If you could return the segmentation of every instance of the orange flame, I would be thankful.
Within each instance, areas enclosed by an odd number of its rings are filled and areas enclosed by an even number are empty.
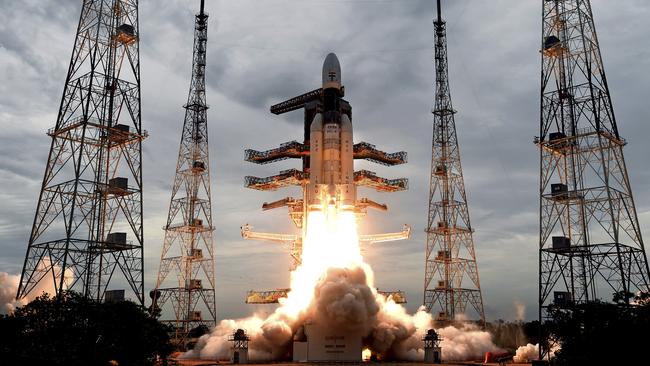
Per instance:
[[[314,296],[314,290],[319,280],[326,272],[328,268],[350,268],[364,265],[359,244],[359,239],[355,214],[349,211],[337,211],[334,206],[330,206],[327,211],[313,211],[308,214],[308,224],[306,236],[303,243],[302,262],[291,274],[291,290],[286,298],[281,300],[281,306],[280,311],[293,319],[298,318],[300,314],[308,308]]]

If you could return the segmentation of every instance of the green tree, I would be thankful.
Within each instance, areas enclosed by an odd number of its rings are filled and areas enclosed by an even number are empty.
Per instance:
[[[140,306],[128,301],[113,303],[102,303],[93,301],[75,293],[67,293],[58,299],[43,295],[11,314],[0,318],[0,358],[8,365],[22,366],[42,364],[52,365],[81,366],[108,365],[110,361],[116,361],[120,366],[153,365],[157,357],[166,358],[172,351],[169,341],[168,328],[147,314]]]
[[[552,320],[544,324],[551,337],[559,342],[560,349],[556,354],[555,361],[557,365],[608,364],[638,363],[639,351],[647,348],[647,330],[650,326],[650,305],[646,294],[636,296],[634,306],[623,300],[631,296],[624,294],[615,296],[615,303],[607,303],[596,301],[577,305],[571,309],[564,309],[556,308],[551,310]]]

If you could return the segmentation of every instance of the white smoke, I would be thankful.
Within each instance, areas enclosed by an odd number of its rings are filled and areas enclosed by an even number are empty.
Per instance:
[[[529,343],[524,346],[520,346],[516,351],[515,355],[512,360],[517,363],[526,363],[531,361],[538,360],[539,354],[539,348],[538,344],[533,345]]]
[[[532,344],[528,343],[528,344],[524,346],[520,346],[516,351],[516,355],[513,357],[513,361],[516,362],[525,363],[539,359],[539,344]],[[556,353],[561,350],[561,344],[553,344],[547,354],[549,358],[555,357]]]
[[[526,308],[524,304],[523,303],[519,301],[515,301],[514,305],[515,307],[516,321],[524,321]]]
[[[15,298],[20,278],[20,276],[12,275],[5,272],[0,272],[0,314],[10,314],[14,312],[15,308],[23,305],[27,302],[21,300],[19,301],[15,300]]]
[[[391,299],[387,299],[375,291],[372,276],[372,270],[366,263],[358,267],[342,269],[341,268],[329,269],[324,277],[316,287],[314,300],[310,306],[308,316],[320,324],[327,324],[330,329],[340,331],[345,331],[349,330],[360,331],[365,335],[366,346],[373,352],[382,354],[385,358],[404,360],[415,360],[423,358],[423,345],[421,340],[426,330],[432,327],[432,317],[422,310],[414,316],[409,315],[403,306],[397,304]]]
[[[26,297],[16,300],[17,293],[20,280],[20,275],[14,275],[4,272],[0,272],[0,314],[10,314],[14,312],[16,308],[24,306],[37,297],[45,293],[52,295],[55,293],[54,284],[50,276],[43,278]],[[72,270],[67,270],[64,281],[64,286],[66,286],[73,280]],[[38,263],[37,269],[42,270],[50,267],[47,258]],[[53,270],[55,274],[60,272],[59,267],[54,266]]]
[[[288,323],[273,318],[275,314],[265,320],[261,316],[255,315],[248,318],[236,320],[223,320],[214,328],[210,334],[202,336],[199,340],[194,350],[185,353],[182,358],[194,358],[228,360],[231,344],[228,339],[236,329],[245,329],[251,339],[249,350],[249,356],[251,360],[260,361],[270,361],[282,358],[288,345],[292,338],[293,332]]]
[[[315,295],[308,309],[296,318],[285,316],[280,308],[264,320],[258,315],[243,319],[222,321],[211,333],[200,338],[195,349],[185,354],[184,358],[227,359],[229,355],[230,343],[227,338],[237,329],[245,329],[250,337],[249,350],[250,359],[256,361],[278,360],[287,355],[295,332],[308,319],[324,326],[329,330],[346,331],[350,330],[361,331],[366,337],[366,342],[371,350],[402,359],[416,359],[423,354],[421,338],[425,331],[431,327],[431,317],[422,311],[414,316],[408,315],[403,307],[397,304],[391,299],[387,300],[370,286],[372,274],[368,265],[351,268],[329,268],[314,290]]]
[[[482,360],[486,352],[504,352],[493,343],[492,335],[489,332],[482,330],[477,326],[468,322],[465,325],[459,327],[449,326],[437,330],[438,334],[443,338],[441,344],[443,360],[448,361]]]
[[[364,264],[351,268],[329,268],[314,288],[314,296],[307,310],[295,318],[284,315],[280,307],[265,320],[259,315],[237,320],[224,320],[210,333],[200,338],[194,350],[187,352],[183,358],[220,359],[228,359],[231,345],[227,338],[237,329],[244,329],[250,338],[249,347],[249,356],[252,361],[264,361],[279,360],[288,357],[294,333],[308,320],[324,325],[330,330],[345,332],[349,330],[362,331],[365,336],[364,346],[388,359],[417,361],[423,359],[424,354],[422,338],[428,329],[432,328],[433,322],[431,315],[422,308],[414,315],[408,314],[404,307],[377,293],[374,289],[372,271],[368,265]],[[472,326],[466,326],[461,329],[450,327],[439,329],[440,334],[445,338],[442,343],[444,359],[463,360],[481,358],[486,351],[499,350],[492,342],[490,334]]]

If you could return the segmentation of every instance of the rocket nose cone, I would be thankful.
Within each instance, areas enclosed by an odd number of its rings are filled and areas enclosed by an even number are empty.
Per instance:
[[[340,85],[341,81],[341,69],[339,61],[337,57],[334,53],[329,53],[326,58],[323,65],[322,81],[324,86],[333,83]]]

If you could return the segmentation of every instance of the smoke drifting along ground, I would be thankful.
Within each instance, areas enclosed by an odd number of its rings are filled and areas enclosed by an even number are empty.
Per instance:
[[[528,343],[526,346],[522,346],[517,349],[514,357],[513,358],[513,362],[523,363],[538,360],[539,356],[539,349],[538,344],[532,344]]]
[[[438,334],[444,339],[441,343],[443,360],[448,361],[455,361],[478,360],[482,359],[486,352],[504,352],[493,343],[492,336],[489,332],[481,330],[476,326],[472,324],[467,324],[459,328],[451,326],[437,329]]]
[[[401,360],[422,360],[424,355],[422,338],[428,329],[433,328],[433,318],[423,308],[413,315],[408,314],[404,307],[377,293],[372,270],[363,260],[360,251],[355,219],[353,213],[339,213],[334,216],[318,212],[310,213],[309,228],[303,248],[302,264],[291,274],[291,290],[286,299],[281,299],[279,307],[267,319],[257,315],[237,320],[223,320],[211,333],[201,337],[194,350],[187,352],[184,358],[225,359],[229,357],[230,344],[227,338],[237,329],[245,329],[250,337],[249,354],[251,361],[265,361],[278,360],[288,357],[294,335],[305,322],[314,322],[332,331],[345,333],[349,331],[360,332],[364,335],[364,347],[388,359]],[[443,339],[443,358],[450,360],[480,359],[486,351],[499,350],[492,342],[490,333],[468,326],[461,329],[450,327],[439,329]],[[337,218],[329,221],[327,216]]]

